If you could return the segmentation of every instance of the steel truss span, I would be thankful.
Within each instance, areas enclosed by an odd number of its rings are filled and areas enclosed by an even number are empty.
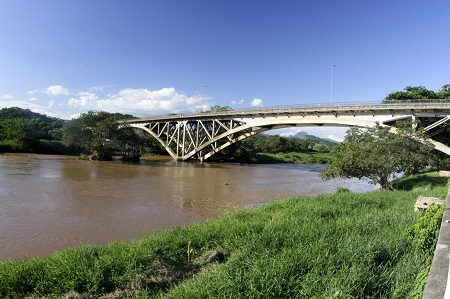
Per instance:
[[[408,119],[417,120],[426,124],[425,128],[432,138],[442,131],[441,126],[450,119],[450,103],[428,100],[424,102],[410,102],[391,104],[381,104],[361,103],[326,105],[296,106],[281,106],[256,109],[249,109],[187,114],[173,114],[157,117],[127,120],[120,122],[122,127],[133,127],[143,129],[159,141],[173,158],[179,160],[195,159],[203,161],[230,145],[253,135],[270,130],[298,126],[316,126],[371,127],[378,123],[385,126],[390,126],[395,133],[396,121]],[[450,147],[433,140],[436,149],[450,155]]]

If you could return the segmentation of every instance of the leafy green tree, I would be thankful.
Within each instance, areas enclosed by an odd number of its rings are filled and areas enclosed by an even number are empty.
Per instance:
[[[408,86],[403,90],[405,91],[399,91],[391,93],[387,95],[383,102],[386,103],[394,102],[399,101],[409,100],[432,99],[436,99],[436,93],[433,91],[427,89],[423,86],[419,86],[415,87]]]
[[[224,106],[214,105],[215,106],[211,106],[209,110],[205,111],[206,112],[213,112],[228,111],[233,110],[232,108],[228,106]]]
[[[67,145],[79,146],[90,152],[90,159],[99,160],[111,160],[113,155],[113,150],[121,146],[118,142],[119,137],[118,128],[118,124],[115,120],[113,114],[102,111],[91,111],[83,114],[77,119],[70,120],[65,123],[62,129],[63,143]]]
[[[133,152],[135,155],[139,154],[139,155],[147,153],[150,154],[167,154],[167,152],[163,146],[154,138],[149,134],[141,129],[130,127],[126,127],[119,130],[118,139],[119,144],[121,144],[123,149],[130,154],[129,152]]]
[[[445,84],[437,93],[431,90],[429,90],[423,86],[419,86],[415,87],[407,86],[403,91],[399,91],[393,92],[387,95],[383,101],[383,103],[391,103],[399,101],[413,100],[434,99],[450,99],[450,84]]]
[[[33,147],[37,141],[43,134],[43,133],[40,127],[41,121],[38,119],[13,118],[9,119],[0,120],[0,141],[4,142],[9,143],[12,151],[21,152],[33,152]]]
[[[29,135],[28,134],[25,128],[25,119],[16,118],[14,119],[7,119],[0,121],[0,139],[4,145],[8,144],[9,151],[23,151],[26,146],[25,138]]]
[[[21,118],[15,118],[13,119],[8,119],[1,121],[0,126],[0,139],[5,140],[11,140],[17,142],[19,142],[23,140],[29,135],[28,130],[26,123],[26,120]]]
[[[437,98],[440,99],[450,99],[450,84],[445,84],[436,94]]]
[[[382,189],[394,189],[388,180],[400,172],[413,172],[417,169],[429,164],[429,160],[433,147],[428,141],[424,133],[419,130],[415,130],[413,126],[409,123],[401,126],[396,134],[390,132],[390,127],[383,127],[379,125],[365,129],[353,128],[348,130],[344,142],[332,149],[331,153],[332,157],[326,168],[321,174],[322,178],[327,179],[339,177],[344,178],[356,178],[360,179],[364,178],[369,179],[372,183],[380,185]]]
[[[247,138],[243,140],[233,144],[229,146],[215,154],[211,157],[210,161],[222,161],[244,163],[254,163],[257,159],[257,154],[258,152],[256,144],[257,139],[255,135],[254,137]]]
[[[315,144],[313,148],[314,151],[319,152],[328,152],[329,150],[325,145],[321,144]]]
[[[266,141],[262,144],[261,151],[267,153],[280,153],[285,152],[286,147],[285,147],[287,139],[287,138],[276,135],[270,135],[264,140]]]

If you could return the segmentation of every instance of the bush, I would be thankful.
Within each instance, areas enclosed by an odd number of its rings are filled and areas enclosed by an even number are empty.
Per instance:
[[[417,221],[406,229],[404,234],[407,239],[411,240],[416,247],[423,253],[432,257],[434,252],[436,243],[439,236],[440,228],[445,207],[445,205],[437,205],[433,204],[424,210],[420,210],[417,215]]]
[[[434,204],[426,209],[418,212],[416,222],[405,229],[404,237],[410,241],[411,241],[416,250],[423,254],[427,259],[427,266],[418,273],[415,280],[415,285],[410,295],[411,298],[421,298],[427,281],[433,256],[438,239],[444,210],[445,210],[445,205],[438,206]]]

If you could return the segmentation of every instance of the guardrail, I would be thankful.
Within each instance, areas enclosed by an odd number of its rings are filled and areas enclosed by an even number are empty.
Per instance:
[[[327,103],[305,104],[284,105],[257,107],[253,107],[234,109],[219,111],[200,112],[177,114],[169,114],[137,119],[121,121],[120,123],[149,121],[153,120],[172,119],[197,118],[224,116],[238,116],[256,114],[268,114],[290,112],[318,112],[329,111],[374,110],[383,110],[418,109],[433,109],[450,109],[450,99],[428,99],[426,100],[410,100],[398,101],[391,103],[385,103],[369,101],[341,102]]]

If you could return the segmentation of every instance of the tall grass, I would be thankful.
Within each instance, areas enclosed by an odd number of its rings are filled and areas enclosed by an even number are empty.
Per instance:
[[[107,246],[89,246],[79,249],[69,249],[58,252],[43,260],[35,259],[0,263],[0,296],[8,298],[54,298],[64,296],[68,298],[349,298],[420,298],[423,286],[424,269],[430,264],[432,251],[424,251],[412,234],[418,217],[413,210],[413,205],[418,195],[445,197],[448,180],[427,175],[420,178],[410,191],[379,191],[363,194],[356,194],[342,190],[334,194],[290,199],[249,211],[237,211],[204,223],[174,228],[128,243],[114,243]],[[189,263],[187,251],[189,241],[191,249]],[[402,184],[408,185],[405,179]]]

